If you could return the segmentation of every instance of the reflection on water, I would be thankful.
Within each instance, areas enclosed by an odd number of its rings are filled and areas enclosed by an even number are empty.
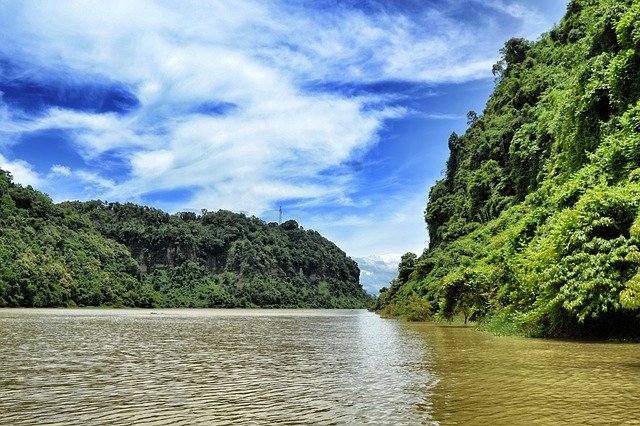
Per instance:
[[[436,378],[430,371],[431,358],[419,333],[404,329],[404,324],[383,320],[365,311],[183,310],[0,310],[0,424],[278,424],[431,424],[431,391]]]
[[[423,336],[432,350],[433,361],[432,368],[440,377],[440,381],[432,393],[434,418],[442,424],[486,425],[505,424],[583,425],[598,424],[640,424],[640,345],[532,339],[508,337],[497,337],[465,327],[430,324],[405,324],[406,328]]]
[[[407,323],[385,320],[365,311],[195,310],[0,310],[0,425],[62,424],[372,424],[379,425],[454,424],[503,425],[524,424],[640,424],[640,345],[614,344],[496,337],[461,326]]]

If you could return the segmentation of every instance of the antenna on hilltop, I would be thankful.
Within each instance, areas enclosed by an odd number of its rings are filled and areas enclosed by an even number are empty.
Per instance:
[[[280,205],[279,210],[279,222],[277,223],[281,224],[282,222],[282,208]]]

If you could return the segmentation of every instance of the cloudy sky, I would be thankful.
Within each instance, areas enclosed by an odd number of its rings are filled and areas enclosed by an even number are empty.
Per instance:
[[[154,0],[90,1],[0,0],[0,167],[13,173],[14,181],[48,193],[54,201],[95,199],[148,204],[170,212],[227,209],[277,222],[281,206],[284,220],[291,219],[326,236],[361,263],[363,283],[372,291],[391,280],[400,254],[410,251],[421,253],[427,242],[423,213],[429,188],[441,175],[447,156],[447,136],[453,131],[464,133],[467,110],[481,111],[493,86],[491,67],[499,58],[499,48],[511,37],[534,39],[557,23],[566,9],[567,0],[234,0],[168,1]]]

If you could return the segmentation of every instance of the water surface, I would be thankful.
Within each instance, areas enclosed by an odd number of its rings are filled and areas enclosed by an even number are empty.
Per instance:
[[[428,343],[433,358],[432,371],[441,378],[432,395],[434,417],[441,424],[509,425],[517,424],[570,425],[607,425],[640,424],[640,345],[634,344],[509,337],[497,337],[468,327],[422,323],[404,325],[410,331],[419,333]]]
[[[4,424],[238,424],[426,424],[430,422],[430,390],[436,382],[429,369],[430,358],[421,339],[414,333],[401,333],[402,325],[361,310],[302,311],[262,310],[39,310],[0,310],[0,367],[0,422]]]
[[[343,424],[408,425],[619,424],[640,424],[640,345],[496,337],[470,328],[428,323],[406,323],[384,319],[362,310],[46,310],[0,309],[0,425],[61,424],[105,425],[110,424]]]

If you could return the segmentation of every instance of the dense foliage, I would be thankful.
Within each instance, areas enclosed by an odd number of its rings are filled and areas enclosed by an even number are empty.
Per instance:
[[[508,324],[512,330],[535,336],[611,336],[640,334],[640,244],[640,0],[572,0],[561,23],[534,43],[519,39],[510,39],[502,50],[502,60],[493,67],[497,85],[482,115],[469,112],[469,128],[463,136],[452,134],[449,140],[450,154],[444,177],[431,189],[425,214],[430,236],[429,248],[417,259],[402,258],[399,277],[379,297],[373,308],[388,314],[423,318],[434,314],[447,319],[459,313],[470,320],[481,319],[490,324]]]
[[[292,219],[280,225],[226,211],[194,213],[186,212],[170,215],[160,210],[132,204],[106,203],[99,201],[54,204],[43,194],[13,183],[9,174],[3,171],[0,175],[0,306],[107,306],[176,307],[362,307],[369,298],[359,284],[359,267],[335,245],[314,231],[304,230]]]
[[[0,306],[46,306],[143,305],[146,289],[141,281],[137,265],[125,247],[98,234],[91,225],[88,219],[52,203],[49,198],[31,188],[13,184],[9,174],[0,170]]]

